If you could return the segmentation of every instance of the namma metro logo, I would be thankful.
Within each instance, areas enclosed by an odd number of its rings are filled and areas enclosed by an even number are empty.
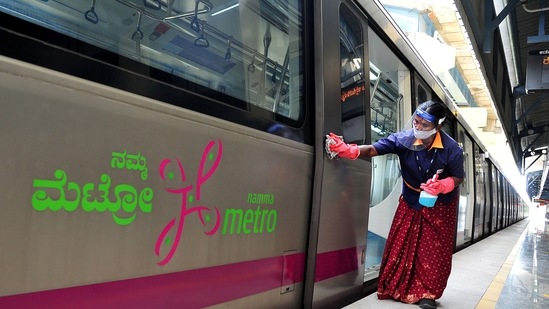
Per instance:
[[[246,193],[246,207],[226,207],[222,214],[218,208],[203,204],[203,187],[219,168],[223,155],[223,145],[220,139],[209,141],[202,152],[196,175],[188,175],[181,160],[166,158],[162,159],[158,167],[158,174],[167,186],[163,188],[165,193],[176,197],[177,204],[160,206],[174,208],[174,216],[166,222],[157,237],[154,247],[154,254],[160,258],[158,265],[165,265],[171,261],[177,251],[184,232],[187,217],[195,219],[205,228],[204,234],[210,236],[220,232],[222,236],[243,235],[253,235],[275,232],[278,218],[277,210],[268,207],[275,205],[275,196],[271,194]],[[102,173],[99,184],[88,183],[81,185],[68,180],[67,173],[63,170],[55,170],[54,180],[37,179],[33,181],[34,192],[31,199],[33,208],[38,211],[49,210],[55,212],[62,210],[72,212],[80,208],[85,212],[110,212],[115,223],[122,226],[128,225],[136,220],[137,210],[150,214],[153,210],[153,197],[156,196],[151,188],[147,187],[139,191],[134,185],[136,183],[112,185],[110,176]],[[143,182],[148,179],[147,159],[139,153],[135,155],[124,152],[112,152],[111,168],[138,171]],[[154,207],[160,207],[157,202]]]

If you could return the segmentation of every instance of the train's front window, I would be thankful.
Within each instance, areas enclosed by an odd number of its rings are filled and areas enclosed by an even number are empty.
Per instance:
[[[111,0],[107,1],[41,0],[0,0],[0,11],[5,12],[153,67],[288,118],[296,120],[301,118],[302,92],[302,12],[303,0]]]

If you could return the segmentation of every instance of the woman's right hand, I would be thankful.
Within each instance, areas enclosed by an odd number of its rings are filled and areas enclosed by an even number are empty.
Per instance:
[[[336,152],[339,157],[343,158],[347,158],[353,160],[357,159],[360,154],[360,150],[356,144],[347,144],[338,136],[333,133],[326,136],[327,138],[328,147],[331,152]]]

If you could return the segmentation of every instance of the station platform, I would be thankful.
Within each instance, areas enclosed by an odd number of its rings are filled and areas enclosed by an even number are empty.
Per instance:
[[[454,254],[452,270],[447,287],[442,297],[437,300],[437,308],[454,309],[528,309],[549,308],[549,221],[545,220],[544,216],[531,216],[468,247]],[[405,309],[420,308],[415,304],[406,304],[391,300],[377,300],[376,292],[344,308],[349,309],[369,308],[382,309]]]

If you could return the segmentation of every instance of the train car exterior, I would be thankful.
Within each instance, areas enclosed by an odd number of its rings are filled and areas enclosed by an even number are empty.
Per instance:
[[[450,105],[450,99],[379,2],[340,0],[323,1],[281,0],[220,1],[134,0],[96,1],[39,0],[0,0],[0,105],[2,185],[4,196],[0,219],[0,308],[206,308],[330,308],[343,306],[363,296],[375,287],[381,256],[402,184],[396,155],[354,161],[329,159],[324,152],[324,135],[336,131],[349,142],[370,143],[400,129],[418,104],[432,98]],[[455,249],[461,249],[528,216],[523,201],[464,122],[449,110],[446,131],[463,145],[467,180],[462,184]]]
[[[460,186],[460,200],[458,212],[458,223],[455,244],[455,251],[460,250],[528,216],[528,205],[512,186],[501,172],[501,166],[490,157],[481,141],[475,136],[469,133],[473,131],[459,115],[459,110],[451,110],[444,130],[464,147],[464,169],[466,173],[466,179]],[[415,34],[430,37],[436,36],[426,12],[412,12],[414,10],[385,7],[377,1],[359,1],[370,19],[369,46],[370,69],[374,74],[370,74],[373,92],[378,84],[377,72],[383,72],[383,77],[388,76],[398,77],[390,80],[390,84],[397,89],[398,96],[393,96],[393,104],[399,110],[405,108],[404,117],[412,112],[406,109],[429,99],[441,100],[451,106],[452,96],[440,87],[435,76],[423,66],[421,58],[417,58],[415,52],[409,50],[410,41],[407,42],[404,30],[413,32],[415,28],[425,30]],[[364,291],[374,291],[382,254],[389,228],[390,220],[386,220],[393,215],[402,184],[397,171],[396,175],[390,172],[398,168],[398,163],[390,158],[377,158],[372,159],[373,173],[370,205]],[[387,96],[376,102],[376,94],[372,94],[371,106],[372,142],[380,135],[376,107],[387,103]],[[513,214],[507,221],[503,222],[505,208]],[[500,192],[508,188],[510,199],[504,199]],[[393,29],[393,25],[399,25],[398,16],[402,16],[402,28]],[[395,122],[399,123],[398,116],[393,116]],[[387,19],[386,15],[393,15],[394,18]],[[378,7],[383,13],[377,12]]]

